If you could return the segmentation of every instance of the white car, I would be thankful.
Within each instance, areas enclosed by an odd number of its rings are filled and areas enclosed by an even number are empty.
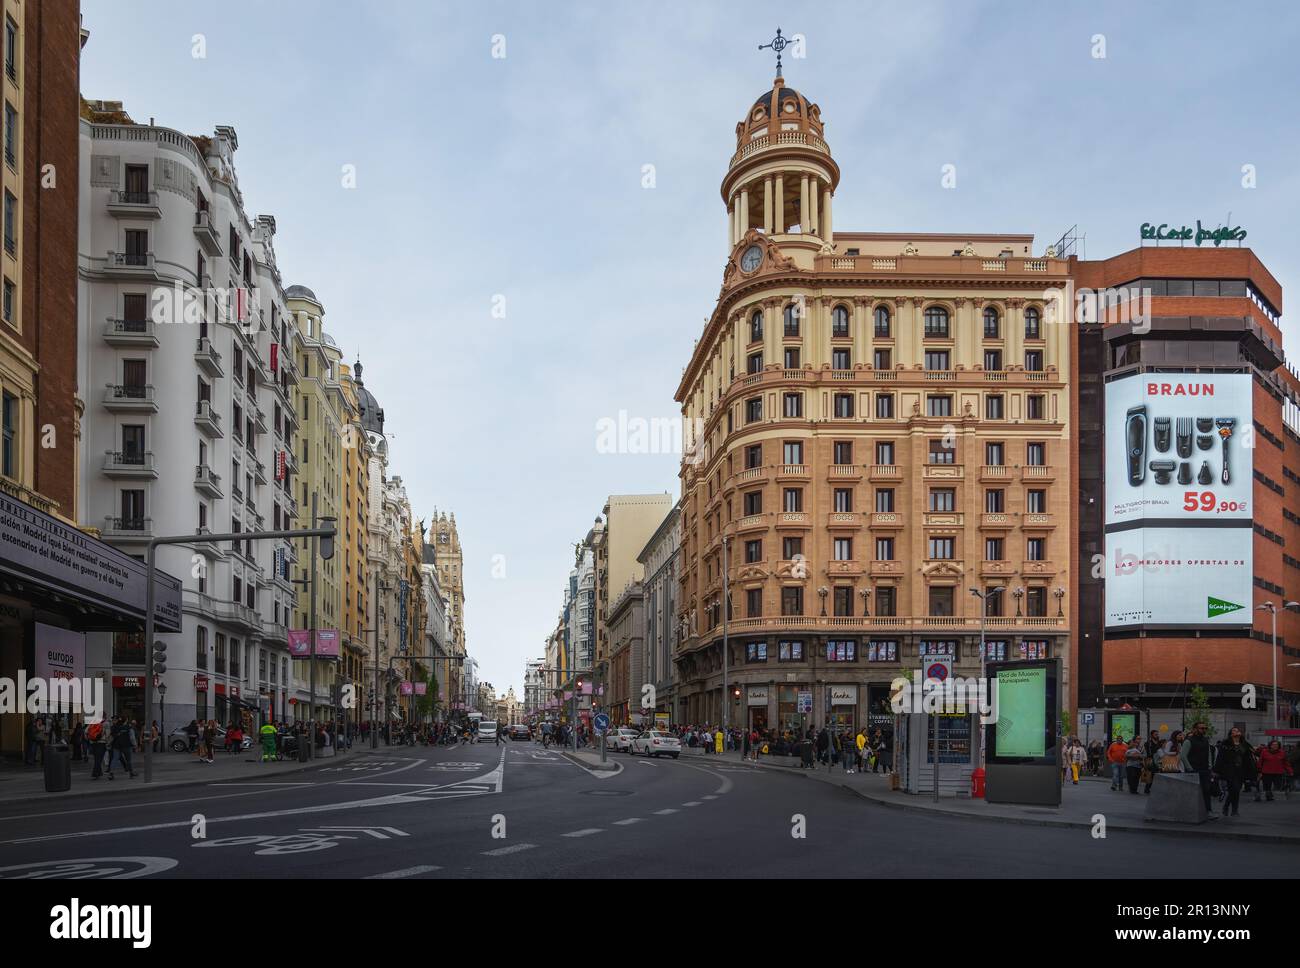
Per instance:
[[[680,755],[681,747],[679,739],[670,733],[656,730],[641,732],[633,741],[630,752],[634,755],[641,753],[647,756],[657,757],[661,755],[669,755],[675,759]]]
[[[498,724],[494,721],[481,720],[478,725],[477,738],[477,743],[489,742],[496,743]]]
[[[607,737],[607,748],[616,751],[630,751],[633,742],[640,733],[635,729],[624,727],[609,730]]]

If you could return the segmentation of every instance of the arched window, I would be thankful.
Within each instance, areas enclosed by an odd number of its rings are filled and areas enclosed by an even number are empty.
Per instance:
[[[832,338],[843,338],[850,336],[849,327],[849,313],[847,307],[840,305],[836,305],[832,311]]]
[[[763,315],[762,310],[755,310],[751,316],[750,321],[750,338],[751,342],[762,340],[763,336]]]
[[[946,338],[950,335],[949,330],[949,315],[947,309],[941,306],[930,306],[924,312],[924,336],[929,337],[935,337]]]
[[[798,337],[800,334],[800,318],[802,314],[800,304],[796,303],[791,303],[786,306],[783,314],[784,324],[784,335],[787,337]]]
[[[993,307],[984,308],[983,316],[984,330],[984,337],[992,339],[1000,338],[1000,319],[997,309]]]
[[[1041,339],[1041,319],[1039,310],[1034,307],[1030,307],[1025,310],[1024,316],[1025,324],[1025,339]]]
[[[890,312],[886,306],[881,305],[876,308],[874,312],[874,336],[877,338],[891,338],[891,323]]]

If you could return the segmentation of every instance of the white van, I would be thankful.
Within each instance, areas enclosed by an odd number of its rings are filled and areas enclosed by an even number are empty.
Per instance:
[[[477,739],[478,742],[496,742],[498,724],[494,721],[480,720],[478,724]]]

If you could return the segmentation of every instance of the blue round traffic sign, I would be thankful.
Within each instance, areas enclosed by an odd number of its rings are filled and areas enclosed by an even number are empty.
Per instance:
[[[598,713],[594,718],[594,726],[597,731],[602,732],[608,731],[609,723],[609,716],[605,713]]]

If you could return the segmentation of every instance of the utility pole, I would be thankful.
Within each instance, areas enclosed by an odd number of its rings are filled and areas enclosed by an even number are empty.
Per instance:
[[[722,728],[724,739],[724,750],[728,729],[728,715],[730,706],[728,617],[729,605],[729,536],[725,534],[722,537],[722,566],[723,588],[722,623],[723,677],[722,702]]]
[[[316,680],[315,656],[316,650],[316,605],[318,569],[317,540],[314,536],[311,540],[311,564],[309,620],[309,662],[310,692],[308,707],[308,733],[306,745],[309,759],[314,755],[314,739]],[[311,496],[312,528],[317,528],[317,506],[318,492],[314,490]]]

